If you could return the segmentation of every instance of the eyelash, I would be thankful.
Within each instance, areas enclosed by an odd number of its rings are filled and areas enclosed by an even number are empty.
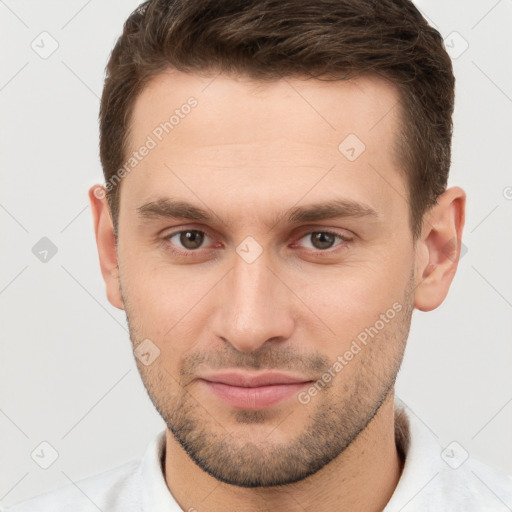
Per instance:
[[[187,257],[195,257],[201,248],[192,250],[182,249],[184,250],[175,249],[170,242],[171,238],[184,232],[193,231],[205,234],[208,237],[212,238],[207,231],[190,228],[173,232],[163,237],[163,241],[166,245],[166,249],[175,255]],[[306,232],[301,235],[298,240],[301,240],[305,237],[314,233],[319,233],[331,235],[341,240],[341,243],[333,248],[322,250],[312,250],[309,254],[318,255],[328,255],[338,251],[334,248],[337,247],[342,249],[346,247],[344,243],[348,243],[352,241],[352,239],[333,231],[319,229]]]

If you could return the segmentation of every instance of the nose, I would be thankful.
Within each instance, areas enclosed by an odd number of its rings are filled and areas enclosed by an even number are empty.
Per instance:
[[[215,334],[220,338],[228,342],[240,351],[255,351],[267,341],[272,340],[282,340],[291,337],[295,324],[294,308],[296,305],[290,291],[276,276],[276,270],[268,268],[269,262],[264,252],[254,261],[249,263],[234,253],[234,267],[222,282],[221,290],[222,302],[218,310],[215,323]]]

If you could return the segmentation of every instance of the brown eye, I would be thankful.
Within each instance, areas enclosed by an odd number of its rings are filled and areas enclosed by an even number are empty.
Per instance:
[[[201,247],[204,241],[205,237],[205,233],[201,231],[197,230],[185,230],[173,233],[166,238],[170,243],[173,238],[178,238],[179,243],[178,247],[179,249],[180,244],[182,249],[191,250],[195,250]],[[178,242],[171,242],[175,244]]]
[[[325,251],[335,246],[336,239],[341,241],[336,245],[340,245],[344,242],[349,240],[345,237],[340,234],[332,232],[326,231],[313,231],[315,232],[310,232],[301,238],[311,243],[307,244],[303,245],[307,248],[321,251]]]
[[[323,232],[314,232],[310,234],[311,238],[312,244],[316,249],[328,249],[332,247],[335,241],[335,235],[329,233]]]
[[[185,248],[190,249],[196,249],[200,247],[204,239],[204,235],[202,232],[194,230],[188,230],[190,231],[185,231],[180,234],[180,242]]]

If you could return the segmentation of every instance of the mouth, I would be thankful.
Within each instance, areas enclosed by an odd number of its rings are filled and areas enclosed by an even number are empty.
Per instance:
[[[227,372],[203,376],[198,379],[216,398],[236,409],[257,410],[268,408],[292,397],[314,381],[275,372],[270,372],[254,374],[235,372]]]

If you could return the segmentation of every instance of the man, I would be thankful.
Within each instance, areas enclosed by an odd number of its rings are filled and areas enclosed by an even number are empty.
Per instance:
[[[416,419],[394,404],[394,385],[406,345],[413,309],[432,311],[444,301],[456,271],[465,216],[465,192],[459,187],[447,188],[454,94],[452,67],[439,35],[408,0],[256,1],[159,0],[143,3],[127,21],[109,61],[100,114],[100,150],[106,183],[89,191],[102,273],[110,303],[126,312],[137,365],[148,394],[168,427],[149,446],[143,459],[13,507],[11,511],[268,511],[498,511],[511,504],[511,478],[471,459],[455,471],[440,458],[440,449]]]

